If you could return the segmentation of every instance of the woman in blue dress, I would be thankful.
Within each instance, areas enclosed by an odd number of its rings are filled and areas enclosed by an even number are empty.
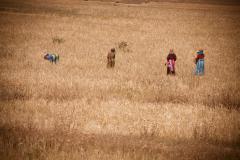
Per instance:
[[[205,58],[204,51],[203,50],[199,50],[197,53],[197,55],[195,59],[196,67],[196,75],[203,75],[204,73],[204,56]]]

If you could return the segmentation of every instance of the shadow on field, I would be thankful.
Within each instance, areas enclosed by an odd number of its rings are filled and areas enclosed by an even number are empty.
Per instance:
[[[88,158],[92,157],[97,159],[107,155],[115,159],[121,158],[128,159],[195,159],[223,159],[221,160],[229,159],[236,160],[240,157],[239,144],[226,144],[222,142],[215,143],[205,142],[196,140],[176,141],[147,135],[139,136],[104,135],[102,135],[73,133],[75,132],[69,133],[59,130],[49,131],[38,130],[28,126],[30,128],[18,127],[14,127],[7,125],[0,126],[0,154],[3,159],[59,159],[63,154],[66,159]],[[114,157],[113,155],[118,155],[118,157]]]

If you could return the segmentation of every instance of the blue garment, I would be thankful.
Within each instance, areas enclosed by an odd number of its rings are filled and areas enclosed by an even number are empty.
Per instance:
[[[203,75],[204,73],[204,59],[199,59],[196,65],[196,75]]]
[[[53,63],[53,62],[57,63],[55,62],[59,61],[59,55],[47,53],[44,57],[44,59],[48,60]]]
[[[50,61],[56,61],[56,56],[54,54],[50,54],[48,58]]]

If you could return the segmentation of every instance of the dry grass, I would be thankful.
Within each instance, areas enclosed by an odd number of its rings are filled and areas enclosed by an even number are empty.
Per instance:
[[[141,5],[131,5],[91,2],[83,2],[71,1],[58,3],[54,1],[46,3],[40,2],[36,5],[30,1],[25,2],[3,3],[0,9],[0,46],[0,148],[1,159],[177,159],[239,159],[240,155],[239,147],[240,141],[240,87],[239,43],[240,31],[240,8],[236,6],[223,6],[203,4],[190,4],[152,3]],[[193,59],[195,51],[200,48],[206,49],[206,76],[198,77],[193,75],[194,69]],[[178,57],[177,64],[177,76],[166,76],[165,59],[170,48],[174,49]],[[111,47],[117,47],[116,67],[109,71],[106,67],[106,54]],[[56,66],[42,59],[45,51],[53,52],[60,55],[60,61]]]

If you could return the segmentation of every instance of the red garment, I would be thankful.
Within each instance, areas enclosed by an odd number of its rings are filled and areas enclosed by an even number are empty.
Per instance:
[[[171,60],[169,59],[176,61],[177,59],[176,54],[174,53],[169,53],[167,57],[167,61]]]
[[[198,54],[196,59],[204,59],[204,54]]]
[[[196,58],[195,57],[196,63],[197,63],[199,59],[204,59],[204,54],[198,54]]]

